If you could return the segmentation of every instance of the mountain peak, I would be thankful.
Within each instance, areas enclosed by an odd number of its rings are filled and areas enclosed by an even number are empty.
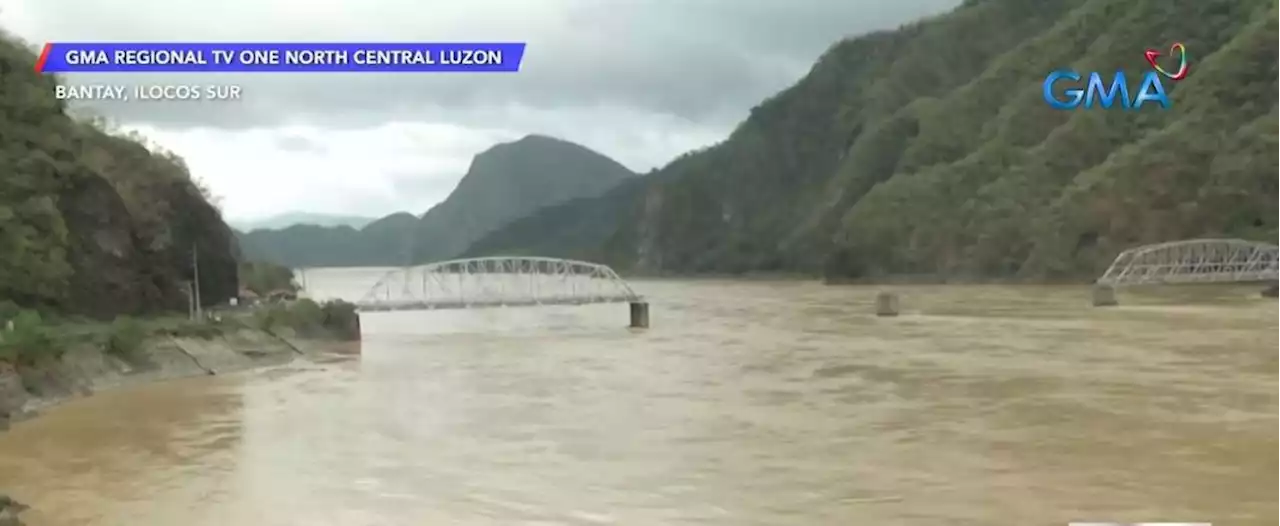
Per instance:
[[[534,133],[527,135],[516,140],[508,142],[498,143],[476,155],[476,159],[497,155],[524,156],[537,157],[546,155],[555,156],[565,156],[569,158],[585,156],[606,160],[610,163],[617,164],[615,161],[583,145],[552,136]]]
[[[571,142],[551,136],[542,134],[532,133],[512,142],[515,143],[536,143],[541,142],[571,144],[578,146]]]
[[[471,242],[497,228],[540,209],[574,199],[597,196],[636,174],[613,159],[576,143],[544,135],[530,134],[516,141],[495,145],[475,157],[466,173],[450,196],[423,216],[423,229],[417,239],[417,260],[430,260],[454,256],[467,249]]]
[[[251,258],[270,260],[293,266],[395,265],[445,259],[459,255],[481,236],[540,209],[575,199],[598,196],[636,175],[620,163],[581,145],[545,135],[531,134],[515,141],[495,145],[475,156],[469,169],[449,197],[419,217],[400,212],[369,223],[359,230],[336,228],[283,231],[241,231],[242,246]]]

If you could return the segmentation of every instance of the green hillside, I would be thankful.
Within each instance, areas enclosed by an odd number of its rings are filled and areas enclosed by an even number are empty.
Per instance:
[[[237,291],[235,242],[232,234],[180,158],[147,145],[141,138],[105,131],[103,126],[70,118],[52,90],[58,79],[34,73],[35,55],[25,45],[4,34],[0,36],[0,141],[4,150],[0,158],[0,305],[108,318],[120,314],[136,314],[188,307],[183,280],[190,279],[194,252],[199,255],[202,301],[211,304],[225,301]]]
[[[634,196],[648,181],[644,178],[637,177],[622,182],[601,196],[580,198],[545,208],[522,220],[514,222],[508,227],[499,229],[473,243],[461,256],[476,257],[499,254],[506,255],[539,255],[552,254],[576,259],[595,260],[603,257],[599,241],[608,237],[617,229],[618,212],[631,204]]]
[[[419,219],[412,214],[401,212],[374,221],[360,229],[344,226],[321,226],[309,224],[294,225],[278,230],[265,229],[237,233],[245,257],[250,260],[272,262],[295,268],[335,266],[386,266],[403,264],[409,261],[412,236]]]
[[[618,267],[647,272],[736,272],[752,270],[796,270],[840,277],[915,274],[949,278],[1018,277],[1042,280],[1093,277],[1120,250],[1137,244],[1207,235],[1277,240],[1277,40],[1275,0],[1201,0],[1193,3],[1152,0],[969,0],[953,12],[901,28],[846,40],[830,48],[798,84],[760,104],[723,144],[683,156],[613,200],[618,206],[608,212],[589,202],[536,214],[476,243],[490,253],[537,249],[548,255],[593,253]],[[1049,71],[1068,67],[1081,72],[1128,70],[1133,77],[1151,69],[1142,56],[1146,48],[1166,49],[1174,41],[1186,43],[1191,59],[1191,76],[1182,82],[1165,81],[1174,107],[1147,106],[1139,110],[1053,110],[1042,99],[1042,82]],[[611,224],[584,235],[571,235],[582,217]]]
[[[414,260],[419,262],[445,259],[456,256],[481,237],[515,220],[525,217],[542,208],[577,198],[598,196],[636,174],[614,160],[577,144],[544,136],[531,135],[517,141],[494,146],[474,158],[468,171],[448,198],[424,214],[415,235]]]
[[[298,267],[350,266],[390,266],[446,259],[459,255],[479,238],[512,221],[526,216],[543,207],[556,206],[571,200],[598,196],[635,175],[616,161],[576,144],[544,136],[531,135],[513,142],[496,145],[475,156],[468,171],[450,196],[418,218],[406,213],[393,214],[360,228],[298,225],[280,230],[258,230],[239,234],[246,257]]]

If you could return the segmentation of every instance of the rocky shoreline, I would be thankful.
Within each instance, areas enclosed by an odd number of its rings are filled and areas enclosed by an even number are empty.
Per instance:
[[[100,346],[84,345],[68,349],[58,360],[37,366],[15,367],[0,362],[0,432],[7,430],[11,424],[35,417],[50,407],[105,390],[181,378],[232,373],[285,364],[323,349],[334,341],[305,339],[242,327],[209,338],[166,336],[152,336],[135,352],[125,357],[106,352]],[[0,492],[0,526],[22,526],[18,516],[27,507]]]

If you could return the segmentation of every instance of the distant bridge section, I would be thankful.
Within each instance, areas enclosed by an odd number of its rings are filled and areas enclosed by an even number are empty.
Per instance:
[[[382,277],[356,305],[360,311],[394,311],[550,305],[572,305],[625,302],[637,304],[645,301],[609,267],[591,262],[540,257],[516,257],[512,256],[451,260],[391,271]]]
[[[1096,282],[1100,285],[1120,286],[1124,285],[1247,282],[1277,281],[1278,276],[1278,246],[1269,244],[1236,239],[1195,239],[1141,246],[1122,252]]]

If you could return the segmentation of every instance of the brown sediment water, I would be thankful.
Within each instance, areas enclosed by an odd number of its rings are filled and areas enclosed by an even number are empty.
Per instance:
[[[1277,304],[1250,287],[1173,288],[1120,294],[1121,307],[1091,308],[1089,287],[987,286],[898,286],[900,316],[875,317],[876,287],[828,287],[813,282],[635,281],[651,303],[652,328],[629,330],[626,305],[366,314],[361,355],[226,376],[187,379],[113,391],[63,405],[0,434],[0,490],[33,507],[22,516],[33,526],[149,524],[164,525],[418,525],[609,524],[632,525],[1062,525],[1070,521],[1202,521],[1235,525],[1274,524],[1277,492]],[[357,296],[379,274],[373,270],[310,271],[307,278],[317,295]]]

